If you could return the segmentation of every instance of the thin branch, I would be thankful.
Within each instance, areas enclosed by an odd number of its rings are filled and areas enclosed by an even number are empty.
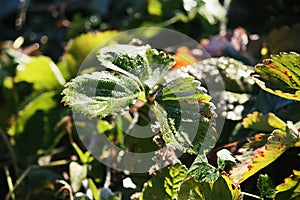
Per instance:
[[[15,199],[15,196],[13,192],[13,184],[12,179],[9,172],[9,168],[6,166],[4,166],[4,168],[6,176],[9,189],[9,191],[13,194],[11,196],[13,200]]]
[[[31,170],[43,168],[59,166],[68,164],[70,162],[66,160],[58,160],[60,161],[55,161],[50,163],[47,165],[40,166],[38,165],[32,165],[26,168],[26,169],[19,177],[16,181],[14,186],[13,187],[6,196],[5,200],[10,200],[15,191],[23,181],[29,173]]]
[[[243,195],[251,197],[258,199],[263,200],[263,198],[256,195],[245,192],[241,192]]]

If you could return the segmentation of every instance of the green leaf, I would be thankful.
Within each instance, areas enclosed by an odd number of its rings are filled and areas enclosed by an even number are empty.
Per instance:
[[[182,165],[178,163],[172,166],[167,167],[163,169],[162,169],[161,173],[157,174],[150,179],[146,184],[143,189],[140,198],[141,199],[145,200],[150,199],[176,199],[177,195],[177,188],[178,190],[180,184],[184,179],[186,172],[186,168]]]
[[[194,177],[195,181],[200,182],[213,182],[217,180],[219,178],[220,174],[218,170],[213,166],[209,164],[205,155],[202,155],[200,153],[194,161],[192,165],[189,169],[186,175],[187,179],[189,177]]]
[[[14,148],[19,160],[24,163],[29,164],[36,163],[38,156],[42,153],[51,151],[60,141],[66,132],[62,130],[52,130],[59,121],[61,119],[62,113],[64,110],[63,106],[59,104],[59,98],[56,91],[43,92],[41,91],[33,94],[24,101],[24,105],[20,105],[20,109],[17,113],[15,120],[12,117],[11,126],[8,131],[8,132],[15,144]],[[30,141],[30,145],[23,141]]]
[[[156,85],[162,80],[164,75],[168,72],[175,63],[173,58],[169,55],[163,52],[159,52],[155,49],[152,49],[149,45],[145,46],[121,45],[111,45],[106,47],[99,50],[98,55],[98,59],[101,65],[109,69],[117,71],[126,75],[132,78],[138,82],[140,81],[143,83],[140,85],[147,85],[151,90]]]
[[[87,165],[81,165],[76,162],[71,162],[69,166],[69,170],[70,176],[71,186],[73,190],[73,192],[78,192],[80,189],[82,185],[82,181],[87,178]]]
[[[54,107],[58,104],[57,103],[53,98],[56,94],[56,92],[52,92],[37,93],[29,103],[25,105],[25,107],[18,112],[18,119],[16,123],[9,130],[9,134],[12,136],[17,136],[23,133],[26,125],[29,119],[34,116],[37,111],[41,111],[48,112]]]
[[[155,99],[154,113],[158,116],[158,121],[161,127],[163,135],[163,138],[166,142],[171,144],[183,152],[197,153],[201,150],[205,151],[210,148],[215,144],[216,136],[216,132],[213,126],[214,124],[215,114],[213,110],[214,106],[209,102],[211,98],[210,96],[206,94],[206,90],[200,86],[200,82],[190,77],[188,78],[179,78],[170,82],[157,92]],[[204,145],[203,140],[208,138],[212,141],[206,141]]]
[[[259,178],[257,184],[257,186],[260,192],[261,196],[261,197],[266,198],[274,198],[276,195],[276,190],[272,181],[270,177],[266,174],[265,175],[261,174],[260,173]]]
[[[280,55],[272,55],[270,59],[264,59],[263,64],[259,64],[255,66],[255,73],[253,76],[256,83],[264,90],[271,93],[288,99],[300,101],[300,68],[299,66],[300,62],[300,58],[299,54],[295,53],[280,53]]]
[[[218,168],[222,170],[224,170],[227,163],[232,163],[236,164],[237,161],[236,158],[234,158],[232,154],[229,150],[225,149],[224,149],[217,151],[217,158]]]
[[[33,84],[34,89],[38,90],[42,90],[44,89],[48,90],[59,89],[63,87],[66,82],[61,72],[55,63],[50,58],[45,56],[31,57],[19,53],[14,56],[19,56],[16,59],[19,64],[17,67],[16,75],[14,79],[16,83],[25,81],[26,82]]]
[[[285,179],[284,182],[276,187],[278,193],[276,196],[276,200],[291,199],[296,199],[300,197],[300,171],[294,170],[293,171],[293,175]]]
[[[139,85],[131,78],[119,73],[102,71],[103,72],[94,72],[91,74],[85,74],[77,77],[70,82],[66,83],[66,89],[64,89],[62,93],[65,95],[63,99],[64,103],[72,107],[74,111],[78,111],[84,114],[92,116],[104,117],[108,115],[113,115],[120,114],[125,111],[129,109],[137,100],[145,101],[145,96],[144,92],[140,89]]]
[[[181,185],[178,192],[178,199],[197,200],[238,200],[242,199],[242,196],[239,188],[230,178],[225,175],[221,175],[216,181],[210,182],[198,182],[192,177],[189,178],[184,181]]]
[[[162,5],[160,1],[158,0],[148,0],[148,12],[150,15],[154,15],[159,16],[162,14]]]

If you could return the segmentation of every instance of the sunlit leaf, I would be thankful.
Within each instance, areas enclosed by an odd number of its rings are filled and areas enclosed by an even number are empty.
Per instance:
[[[134,104],[136,100],[140,100],[144,101],[144,92],[140,88],[138,84],[131,78],[119,73],[109,72],[102,71],[104,72],[95,72],[91,74],[85,74],[77,77],[67,84],[65,90],[63,90],[64,97],[63,100],[66,104],[72,106],[74,111],[78,111],[91,116],[97,116],[104,117],[108,115],[119,114],[127,110],[129,110],[130,106]]]
[[[219,178],[220,174],[218,170],[213,166],[209,164],[205,155],[202,155],[200,153],[194,161],[192,165],[188,170],[187,174],[186,175],[187,178],[192,177],[194,177],[194,180],[198,182],[213,182],[217,180]]]
[[[247,165],[248,171],[247,171],[243,174],[243,178],[239,181],[240,183],[244,181],[251,176],[256,173],[263,168],[267,166],[273,162],[288,149],[295,146],[299,141],[300,139],[299,134],[300,136],[299,132],[291,122],[287,122],[287,125],[285,130],[275,129],[269,137],[267,142],[264,147],[260,150],[258,152],[252,159],[251,163]]]
[[[154,15],[159,16],[162,14],[162,3],[158,0],[148,0],[148,12],[150,15]]]
[[[74,110],[93,117],[104,117],[109,115],[126,114],[125,111],[129,111],[136,103],[140,103],[151,109],[159,123],[165,142],[169,143],[184,152],[197,153],[201,150],[206,151],[216,143],[217,135],[214,127],[216,115],[214,111],[214,105],[210,102],[211,98],[207,93],[206,89],[201,86],[200,82],[191,77],[187,78],[180,77],[172,81],[168,82],[165,78],[166,73],[171,69],[174,64],[173,58],[169,55],[151,48],[150,46],[117,45],[112,45],[98,50],[98,59],[101,65],[109,70],[108,71],[96,72],[79,76],[66,84],[66,88],[62,93],[66,96],[62,99],[66,104],[71,106]],[[207,140],[204,147],[204,139]]]
[[[276,199],[280,200],[287,199],[296,199],[300,197],[300,171],[294,170],[293,169],[293,174],[292,176],[285,179],[283,183],[277,186],[276,189],[278,190],[278,194],[276,195]]]
[[[209,0],[203,0],[202,3],[199,4],[198,9],[198,13],[206,19],[209,23],[209,24],[213,25],[220,21],[225,17],[226,13],[225,9],[224,8],[220,3],[218,0],[213,0],[207,1]]]
[[[299,66],[300,62],[300,58],[299,54],[295,53],[280,53],[280,55],[272,55],[270,59],[264,59],[263,64],[259,64],[255,66],[255,74],[253,75],[256,83],[264,90],[271,93],[288,99],[300,101],[300,68]]]
[[[265,175],[261,174],[260,175],[257,184],[259,190],[261,195],[261,197],[266,198],[274,198],[276,195],[276,190],[274,185],[270,177],[266,174]]]
[[[218,168],[222,170],[224,170],[227,163],[231,163],[236,164],[237,162],[236,158],[234,158],[232,154],[229,150],[225,149],[223,149],[217,152],[217,158]]]
[[[76,162],[71,162],[69,166],[70,176],[71,185],[74,192],[78,192],[80,189],[82,185],[82,182],[85,178],[86,180],[87,172],[87,165],[81,165]]]
[[[221,175],[216,181],[212,182],[198,182],[192,177],[189,178],[184,181],[181,185],[179,189],[178,195],[178,199],[197,200],[238,200],[242,199],[242,196],[239,188],[230,178],[225,175]]]
[[[24,81],[33,84],[33,87],[37,90],[45,89],[49,90],[58,89],[56,88],[61,89],[65,83],[65,80],[62,75],[61,72],[57,66],[51,59],[51,58],[44,56],[32,57],[26,56],[28,55],[19,55],[19,57],[17,60],[18,63],[16,76],[14,80],[16,82],[20,82]],[[24,56],[24,59],[20,58],[20,57]]]
[[[215,144],[216,138],[216,133],[213,127],[215,115],[213,111],[214,107],[210,102],[211,97],[206,94],[206,90],[200,86],[200,82],[197,81],[190,77],[191,78],[179,78],[172,81],[158,91],[155,100],[157,103],[154,108],[154,112],[159,116],[158,120],[162,128],[163,136],[164,140],[184,152],[197,153],[201,150],[205,150]],[[206,136],[211,140],[211,142],[207,141],[205,145],[210,145],[206,147],[203,146],[203,142]]]
[[[111,45],[104,48],[100,49],[98,53],[98,57],[100,64],[107,68],[120,72],[134,79],[137,77],[140,81],[151,89],[156,85],[171,68],[175,63],[173,58],[169,55],[163,52],[159,52],[155,49],[153,49],[149,46],[139,46],[139,47],[131,45]]]
[[[249,114],[243,119],[242,123],[244,127],[244,128],[248,128],[253,129],[259,131],[266,132],[270,132],[277,128],[283,129],[284,130],[286,126],[286,125],[282,120],[277,117],[272,113],[268,113],[268,115],[265,115],[262,113],[256,111],[254,112]]]
[[[162,169],[161,173],[157,174],[150,179],[146,184],[143,189],[140,198],[141,200],[154,199],[176,199],[177,195],[177,190],[185,177],[186,171],[186,167],[185,169],[184,165],[179,164],[175,164],[175,165]]]
[[[84,60],[90,52],[102,42],[106,40],[114,35],[118,33],[118,31],[105,31],[103,32],[89,32],[81,35],[75,38],[70,40],[66,46],[64,55],[63,56],[58,64],[58,66],[61,70],[65,78],[65,79],[70,80],[69,79],[74,77],[78,72],[79,68]]]

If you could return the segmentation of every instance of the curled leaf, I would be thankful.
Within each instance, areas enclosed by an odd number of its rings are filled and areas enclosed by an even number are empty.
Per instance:
[[[255,73],[253,76],[256,83],[264,90],[271,93],[282,97],[288,99],[300,101],[300,58],[299,54],[291,52],[292,53],[281,53],[278,55],[272,55],[270,59],[264,59],[263,64],[259,64],[255,66]]]

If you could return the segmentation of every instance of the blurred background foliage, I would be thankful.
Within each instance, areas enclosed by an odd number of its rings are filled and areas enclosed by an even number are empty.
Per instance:
[[[89,199],[92,195],[96,200],[97,188],[105,188],[101,190],[103,199],[128,199],[134,192],[141,191],[144,183],[150,178],[148,174],[134,174],[130,176],[136,186],[128,189],[122,181],[128,178],[127,174],[108,169],[87,153],[76,136],[76,132],[72,127],[71,111],[61,103],[61,93],[65,83],[75,76],[79,67],[88,53],[100,42],[119,32],[140,27],[154,26],[174,29],[191,37],[199,42],[199,48],[204,48],[212,58],[201,66],[217,65],[225,81],[228,108],[226,122],[217,147],[226,147],[234,152],[245,142],[245,138],[253,136],[255,131],[243,128],[242,119],[254,111],[264,113],[273,112],[283,120],[299,121],[300,108],[299,103],[274,96],[260,90],[250,80],[251,66],[275,53],[293,51],[300,53],[300,24],[300,2],[296,0],[196,0],[69,0],[0,0],[2,10],[0,14],[0,41],[1,45],[0,62],[0,183],[8,183],[0,187],[0,199],[4,199],[9,190],[13,190],[17,196],[13,196],[13,192],[8,194],[16,199],[69,199],[71,191],[77,194],[77,199]],[[300,150],[296,149],[288,152],[272,173],[274,182],[278,184],[291,174],[292,169],[300,169],[294,159]],[[151,144],[145,147],[125,136],[105,121],[101,121],[101,128],[107,132],[111,139],[123,147],[152,148]],[[188,56],[194,63],[201,60],[195,51],[183,48],[177,50],[177,55]],[[248,187],[249,192],[259,193],[257,188]],[[107,175],[111,176],[110,188],[107,187]],[[216,161],[213,152],[209,157],[211,162]],[[283,173],[277,173],[282,167],[287,171]],[[237,81],[238,74],[246,74]],[[177,68],[185,65],[183,61]],[[16,184],[16,180],[20,181],[20,185]],[[69,180],[68,184],[62,180]],[[232,58],[221,58],[225,56]],[[264,171],[270,170],[273,166]]]

